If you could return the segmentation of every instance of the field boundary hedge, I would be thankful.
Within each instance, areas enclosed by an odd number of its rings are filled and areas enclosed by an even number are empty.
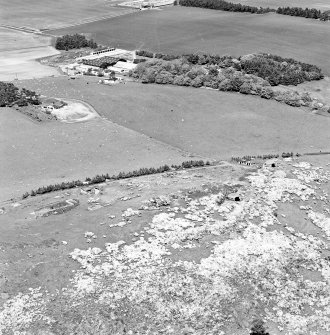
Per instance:
[[[35,196],[39,194],[43,194],[61,190],[65,190],[80,187],[102,183],[108,180],[111,181],[120,180],[129,178],[162,173],[170,171],[175,171],[193,168],[198,167],[210,166],[212,164],[208,161],[204,162],[203,160],[192,160],[190,161],[185,161],[178,165],[172,164],[171,166],[167,165],[164,165],[157,168],[142,168],[129,172],[121,172],[116,175],[111,176],[107,173],[108,174],[97,175],[92,178],[87,177],[84,182],[80,180],[76,180],[68,182],[63,182],[59,184],[53,184],[46,186],[44,186],[30,192],[24,193],[22,197],[24,199],[30,196]]]
[[[330,11],[322,12],[315,8],[306,8],[304,9],[300,7],[279,7],[275,9],[251,6],[247,5],[243,5],[239,3],[234,3],[228,2],[224,0],[179,0],[179,4],[182,6],[191,7],[197,7],[218,10],[234,12],[241,12],[255,14],[263,14],[273,12],[277,14],[301,17],[311,19],[318,19],[322,21],[330,21]]]

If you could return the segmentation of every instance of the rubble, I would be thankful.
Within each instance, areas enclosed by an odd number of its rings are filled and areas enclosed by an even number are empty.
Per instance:
[[[182,334],[181,329],[189,329],[190,333],[225,334],[224,326],[236,324],[239,318],[249,318],[253,313],[262,314],[266,322],[270,322],[286,335],[314,334],[330,332],[330,262],[322,253],[329,248],[330,224],[329,217],[315,208],[314,200],[323,204],[328,200],[328,195],[321,192],[315,184],[316,178],[322,184],[330,180],[328,172],[305,163],[293,161],[292,167],[278,162],[275,169],[266,164],[247,177],[248,183],[228,197],[221,192],[206,195],[196,199],[183,196],[184,204],[170,207],[171,203],[167,204],[168,210],[154,214],[141,231],[131,233],[128,243],[121,241],[105,244],[104,248],[75,249],[70,255],[81,267],[74,275],[70,287],[66,292],[67,303],[74,308],[78,302],[93,299],[100,310],[122,311],[125,307],[148,316],[148,325],[155,333]],[[302,219],[293,226],[289,215],[283,213],[281,205],[295,206],[298,212],[305,211],[312,223],[321,229],[327,239],[301,231],[299,225],[311,224]],[[129,208],[122,213],[123,221],[108,226],[113,227],[123,227],[132,222],[128,218],[141,215],[140,211]],[[203,252],[197,261],[177,258],[181,254],[191,250],[191,255],[200,248]],[[0,329],[9,326],[19,331],[22,324],[6,320],[0,315]],[[131,323],[126,327],[134,333],[147,334],[148,330],[140,328],[140,323]],[[152,198],[147,207],[163,207],[162,203]],[[91,232],[85,232],[85,238],[90,241],[97,236]],[[4,317],[16,310],[7,304]],[[312,280],[306,276],[306,272],[318,275]],[[286,218],[282,225],[278,218]],[[107,215],[113,220],[115,215]]]

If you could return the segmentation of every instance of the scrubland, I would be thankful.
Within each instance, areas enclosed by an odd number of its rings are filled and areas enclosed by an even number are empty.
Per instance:
[[[148,176],[75,189],[4,204],[0,218],[0,238],[3,260],[7,264],[2,270],[4,277],[1,297],[4,302],[0,315],[0,330],[29,334],[60,334],[72,332],[82,334],[140,334],[144,333],[165,334],[248,334],[254,319],[264,320],[271,334],[326,334],[330,331],[329,298],[329,204],[328,200],[330,175],[327,156],[307,156],[292,160],[273,160],[260,167],[244,167],[223,163],[218,166],[190,171],[169,172],[162,175]],[[42,217],[37,214],[50,204],[72,198],[79,204],[66,213]]]

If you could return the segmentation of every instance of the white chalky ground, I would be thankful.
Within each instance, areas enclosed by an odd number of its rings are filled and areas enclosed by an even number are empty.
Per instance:
[[[247,185],[242,187],[242,201],[226,200],[219,205],[222,194],[207,195],[197,199],[187,198],[187,205],[178,208],[168,207],[156,212],[143,230],[135,233],[136,240],[105,243],[103,248],[89,247],[71,250],[71,259],[80,264],[80,269],[73,274],[71,286],[51,298],[42,288],[36,288],[7,301],[0,313],[0,333],[10,329],[18,334],[33,334],[25,331],[38,321],[39,329],[47,329],[52,334],[53,325],[58,321],[51,308],[58,298],[63,300],[68,310],[85,311],[84,319],[79,321],[79,328],[67,324],[66,334],[74,328],[77,334],[227,334],[234,326],[238,334],[249,334],[250,322],[257,317],[263,319],[271,329],[271,334],[299,335],[304,334],[318,335],[330,333],[330,260],[324,256],[324,251],[329,249],[330,232],[329,195],[318,187],[327,184],[330,179],[330,172],[301,162],[291,166],[283,162],[277,162],[277,168],[271,168],[268,164],[249,176]],[[317,235],[303,234],[286,223],[286,214],[278,215],[280,203],[295,204],[320,231]],[[129,217],[133,222],[143,211],[128,207],[116,223],[110,223],[109,230],[126,225]],[[170,257],[207,247],[209,251],[207,256],[195,261]],[[96,235],[92,232],[86,232],[85,237],[91,239]],[[317,201],[319,206],[317,210],[312,205]]]

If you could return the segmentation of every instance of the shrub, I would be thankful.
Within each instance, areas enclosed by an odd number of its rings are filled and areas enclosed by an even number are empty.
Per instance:
[[[261,320],[255,320],[253,323],[251,330],[250,335],[269,335],[269,334],[265,329],[264,322]]]
[[[98,47],[97,43],[94,42],[93,39],[89,40],[83,35],[79,34],[76,34],[72,35],[66,35],[57,38],[55,44],[55,48],[59,50],[64,50],[77,49],[85,47],[89,47],[94,49]]]
[[[136,50],[136,55],[149,58],[153,58],[154,56],[154,54],[152,52],[143,50],[138,50],[137,52]]]
[[[28,197],[29,195],[29,193],[27,192],[22,195],[22,199],[24,199]]]

